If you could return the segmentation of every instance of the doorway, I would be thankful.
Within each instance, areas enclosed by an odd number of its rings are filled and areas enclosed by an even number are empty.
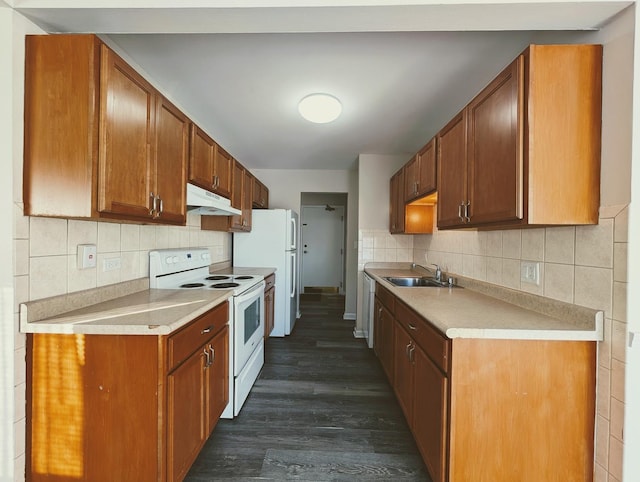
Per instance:
[[[301,258],[301,293],[305,294],[320,293],[327,293],[344,294],[345,252],[345,221],[346,201],[343,205],[327,203],[302,205],[301,210],[301,241],[300,246]]]

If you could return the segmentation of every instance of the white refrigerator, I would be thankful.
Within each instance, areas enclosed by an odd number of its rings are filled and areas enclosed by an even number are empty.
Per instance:
[[[294,326],[298,312],[298,297],[297,278],[298,216],[296,212],[286,209],[270,209],[266,210],[253,210],[251,232],[245,233],[233,233],[233,265],[237,267],[271,267],[276,268],[275,298],[274,309],[274,326],[271,336],[281,337],[290,334]]]

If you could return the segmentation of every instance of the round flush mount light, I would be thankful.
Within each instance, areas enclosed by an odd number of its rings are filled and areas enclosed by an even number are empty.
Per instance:
[[[339,100],[332,95],[320,93],[316,93],[305,96],[298,104],[298,109],[301,116],[307,120],[314,123],[328,123],[333,121],[339,117],[342,111],[342,106]]]

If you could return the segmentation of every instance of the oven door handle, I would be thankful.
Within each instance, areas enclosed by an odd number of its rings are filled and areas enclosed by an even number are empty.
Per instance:
[[[260,291],[264,292],[265,282],[263,280],[247,291],[233,298],[236,304],[241,303],[247,300],[254,298],[256,292]]]

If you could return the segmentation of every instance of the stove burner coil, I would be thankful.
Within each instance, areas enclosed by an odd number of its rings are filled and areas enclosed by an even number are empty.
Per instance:
[[[253,279],[253,276],[245,275],[241,276],[234,276],[234,279],[240,280],[244,280]]]
[[[217,283],[210,286],[212,288],[220,288],[218,289],[231,288],[238,287],[239,285],[239,283],[228,282],[226,283]]]
[[[226,275],[215,275],[204,278],[207,280],[213,281],[220,280],[227,280],[231,279],[231,277]]]
[[[188,283],[180,285],[180,288],[197,288],[205,286],[204,283]]]

